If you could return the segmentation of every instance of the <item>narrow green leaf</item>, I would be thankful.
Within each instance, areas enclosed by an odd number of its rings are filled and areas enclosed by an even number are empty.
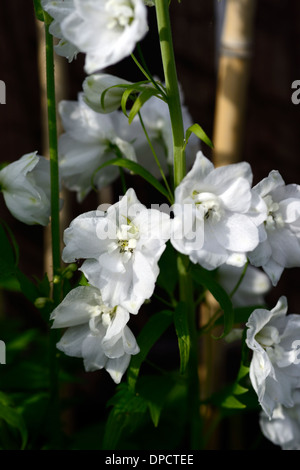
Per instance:
[[[191,343],[190,340],[189,327],[187,315],[187,310],[186,306],[184,302],[181,302],[176,305],[174,316],[174,321],[178,342],[180,357],[180,373],[183,374],[185,373],[189,360]]]
[[[129,160],[125,158],[115,158],[103,164],[96,169],[93,175],[92,179],[92,183],[97,172],[103,168],[107,166],[112,165],[122,167],[127,169],[133,174],[139,175],[144,179],[162,194],[169,199],[169,194],[165,187],[149,172],[139,164],[133,161]]]
[[[114,405],[107,420],[105,430],[102,446],[103,450],[113,450],[115,449],[124,430],[127,428],[131,430],[137,426],[140,418],[144,415],[148,408],[147,402],[127,386],[126,384],[122,383],[117,389],[116,393],[108,403],[108,405]]]
[[[226,292],[220,284],[215,280],[212,272],[208,271],[203,268],[199,266],[193,266],[192,272],[192,276],[194,280],[203,286],[211,292],[211,293],[219,303],[224,313],[224,329],[222,335],[218,338],[222,338],[228,334],[231,330],[233,326],[234,322],[234,313],[232,303],[230,298]]]
[[[137,338],[137,342],[140,348],[140,352],[136,355],[131,358],[130,366],[129,366],[127,374],[128,380],[128,385],[131,390],[135,390],[136,383],[140,370],[141,366],[143,362],[146,358],[153,345],[157,342],[160,337],[167,329],[171,325],[173,318],[173,311],[165,310],[160,312],[153,315],[142,329]]]
[[[185,138],[186,140],[186,144],[184,145],[187,145],[189,139],[192,133],[193,133],[201,140],[205,143],[211,148],[213,148],[213,145],[211,141],[205,132],[199,124],[195,123],[187,129]]]
[[[134,118],[140,110],[145,103],[146,102],[153,96],[157,95],[157,90],[154,88],[148,87],[143,90],[136,99],[130,111],[128,120],[129,124],[131,124]]]
[[[22,272],[18,269],[16,269],[16,276],[20,284],[20,287],[23,294],[30,302],[34,303],[34,302],[40,295],[39,296],[39,291],[36,285]]]
[[[21,443],[21,449],[25,448],[27,441],[27,430],[21,413],[14,407],[9,398],[9,397],[2,392],[0,392],[0,419],[2,419],[10,426],[16,428],[20,433],[22,445]]]

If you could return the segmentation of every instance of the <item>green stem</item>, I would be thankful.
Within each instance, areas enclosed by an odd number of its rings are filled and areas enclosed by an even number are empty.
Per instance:
[[[133,53],[132,52],[131,56],[133,60],[142,73],[148,80],[150,82],[154,85],[154,86],[162,95],[164,97],[166,96],[164,91],[156,82],[152,76],[149,72],[147,68],[147,71],[146,68],[142,65],[141,64]]]
[[[141,125],[147,140],[149,146],[156,162],[165,185],[170,197],[170,200],[173,204],[173,195],[167,180],[160,163],[154,148],[150,139],[143,120],[140,111],[138,114]]]
[[[52,294],[55,307],[60,303],[61,290],[60,273],[61,264],[60,241],[60,194],[58,159],[57,126],[54,63],[53,38],[49,31],[49,27],[52,19],[45,13],[44,17],[45,25],[46,72],[47,92],[48,130],[50,166],[51,190],[51,233],[53,277],[53,290]],[[60,433],[59,412],[59,403],[58,390],[59,386],[58,375],[57,353],[56,344],[58,339],[56,330],[50,330],[49,346],[50,398],[50,421],[53,427],[53,439],[55,443]]]
[[[169,12],[169,4],[168,0],[158,0],[155,4],[163,67],[165,79],[167,98],[167,103],[169,108],[173,139],[174,171],[174,187],[178,186],[186,174],[185,147],[185,138],[180,97],[174,53]],[[184,302],[186,306],[186,313],[188,317],[190,341],[191,343],[188,370],[188,398],[189,420],[190,443],[191,449],[199,449],[200,431],[199,394],[197,337],[193,285],[191,277],[188,269],[189,263],[188,257],[178,254],[177,261],[177,265],[179,280],[179,289],[180,301]]]
[[[185,152],[184,148],[185,144],[185,138],[179,89],[177,75],[173,45],[169,11],[168,0],[160,0],[155,3],[157,21],[163,65],[165,79],[167,98],[170,114],[173,137],[174,167],[174,182],[175,188],[181,181],[186,173],[186,169]]]

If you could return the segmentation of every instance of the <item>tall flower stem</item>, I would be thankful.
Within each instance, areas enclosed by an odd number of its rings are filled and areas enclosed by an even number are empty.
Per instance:
[[[172,129],[173,141],[174,175],[174,188],[178,186],[186,174],[185,145],[185,139],[181,103],[175,59],[173,44],[168,0],[156,0],[155,5],[161,52],[166,87],[167,101],[169,109]],[[197,338],[196,329],[194,298],[192,279],[189,273],[189,260],[185,255],[178,254],[177,263],[179,282],[179,290],[180,300],[184,302],[186,306],[186,313],[188,317],[190,344],[191,344],[188,371],[188,397],[190,434],[190,445],[192,449],[197,449],[199,445],[199,407]]]
[[[45,30],[46,68],[47,92],[48,130],[50,166],[51,190],[51,235],[53,275],[53,290],[52,294],[54,307],[58,305],[60,301],[61,291],[61,284],[59,280],[61,264],[60,241],[60,195],[58,156],[57,129],[54,62],[53,38],[49,31],[49,27],[52,19],[45,13],[44,16]],[[52,427],[53,438],[56,444],[60,433],[59,412],[59,403],[58,390],[59,386],[58,379],[58,366],[56,356],[57,352],[56,348],[57,338],[57,334],[56,330],[50,330],[49,360],[50,382],[50,419]]]
[[[186,171],[185,152],[184,147],[185,139],[181,106],[179,89],[177,75],[173,45],[169,11],[168,0],[158,0],[155,4],[161,51],[166,88],[167,96],[167,102],[169,107],[173,136],[174,168],[174,183],[175,187],[179,184],[185,175]]]

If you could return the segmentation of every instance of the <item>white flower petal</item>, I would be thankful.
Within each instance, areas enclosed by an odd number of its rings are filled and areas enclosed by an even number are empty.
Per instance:
[[[51,315],[50,319],[54,321],[52,328],[61,328],[74,326],[83,324],[89,321],[93,313],[97,311],[102,303],[100,292],[95,288],[91,286],[79,286],[69,292],[58,306],[54,310]],[[101,313],[99,309],[97,313]]]

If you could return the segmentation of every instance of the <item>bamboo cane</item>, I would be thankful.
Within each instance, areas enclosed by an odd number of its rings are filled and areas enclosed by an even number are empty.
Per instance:
[[[216,167],[240,161],[243,142],[246,114],[247,96],[251,62],[253,39],[253,28],[256,0],[227,0],[225,9],[218,63],[218,77],[213,138],[214,149],[212,158]],[[199,366],[199,376],[202,387],[201,399],[204,399],[222,386],[226,379],[224,375],[224,361],[226,344],[212,339],[209,334],[202,338],[201,359]],[[201,326],[206,324],[219,308],[219,304],[209,295],[201,308]],[[201,411],[206,430],[213,426],[213,423],[218,421],[218,415],[214,409],[209,406],[203,406]],[[222,444],[216,427],[206,449],[218,449]],[[234,441],[230,439],[233,446],[240,444],[239,437]]]
[[[237,162],[241,159],[245,122],[249,77],[250,73],[253,39],[253,26],[257,0],[227,0],[221,40],[219,62],[215,115],[213,137],[214,148],[213,159],[216,166]]]

